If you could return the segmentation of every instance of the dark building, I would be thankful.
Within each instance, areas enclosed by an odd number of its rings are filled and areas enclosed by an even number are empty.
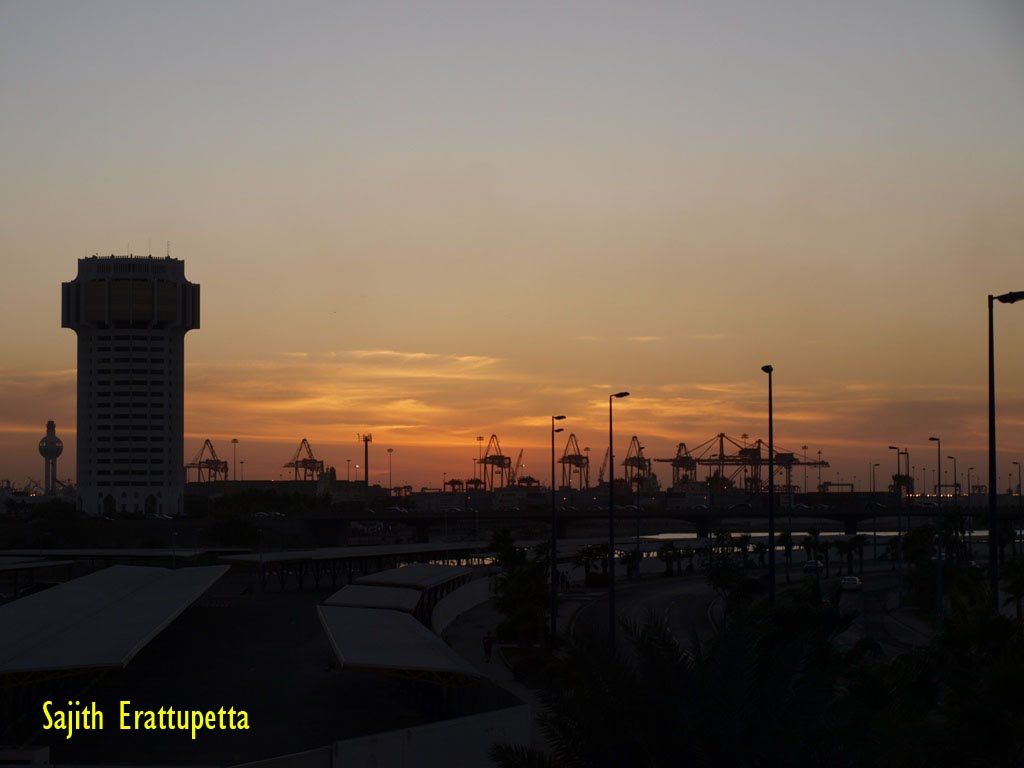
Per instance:
[[[124,256],[92,257],[78,260],[78,275],[73,281],[62,284],[62,327],[74,329],[78,337],[77,432],[77,482],[80,509],[93,516],[118,512],[146,514],[181,514],[183,501],[183,353],[185,332],[199,327],[199,286],[186,281],[183,262],[178,259]]]

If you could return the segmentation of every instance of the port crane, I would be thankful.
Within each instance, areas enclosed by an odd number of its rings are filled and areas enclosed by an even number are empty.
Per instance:
[[[720,490],[736,487],[738,478],[743,477],[742,485],[750,492],[759,492],[766,489],[766,481],[762,481],[762,467],[767,465],[767,446],[760,438],[752,444],[737,441],[722,432],[688,451],[685,443],[680,443],[675,457],[654,460],[671,463],[673,470],[673,488],[695,480],[698,466],[709,467],[707,482]],[[801,460],[792,452],[777,448],[774,453],[775,472],[785,472],[786,479],[782,492],[793,492],[792,469],[797,466],[829,468],[829,462],[821,460]]]
[[[304,437],[289,462],[284,465],[285,468],[294,468],[294,480],[317,480],[324,467],[324,462],[316,458],[310,445]]]
[[[573,473],[577,475],[577,489],[582,490],[589,487],[589,455],[581,451],[576,437],[574,433],[570,433],[562,457],[557,460],[561,467],[561,488],[572,488]],[[583,450],[589,451],[589,448]]]
[[[512,462],[510,457],[503,454],[496,434],[491,434],[485,453],[479,460],[485,490],[492,490],[503,487],[510,483],[509,479],[512,472]],[[498,485],[494,485],[496,478]]]
[[[218,457],[210,439],[206,439],[201,448],[192,461],[185,466],[187,480],[189,468],[196,470],[196,482],[211,482],[219,480],[227,480],[228,472],[228,462]]]

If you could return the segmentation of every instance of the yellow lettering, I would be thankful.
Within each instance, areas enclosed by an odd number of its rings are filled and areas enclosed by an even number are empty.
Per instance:
[[[130,705],[130,700],[122,700],[120,703],[120,707],[119,728],[123,730],[126,729],[131,729],[131,726],[126,724],[128,717],[127,706]]]
[[[43,712],[46,719],[46,724],[42,727],[46,730],[48,730],[55,727],[53,719],[49,712],[49,708],[52,703],[52,700],[47,700],[43,706]]]
[[[216,714],[212,711],[207,711],[205,718],[205,724],[208,729],[213,729],[217,728],[217,723]]]
[[[247,712],[243,710],[239,710],[237,714],[239,718],[238,725],[238,729],[248,730],[249,728],[248,717]]]

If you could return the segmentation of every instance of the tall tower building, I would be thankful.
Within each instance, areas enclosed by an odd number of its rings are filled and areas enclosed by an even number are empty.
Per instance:
[[[184,474],[183,459],[183,354],[185,333],[199,326],[199,285],[186,281],[183,262],[178,259],[124,256],[92,257],[78,260],[78,275],[73,281],[62,284],[62,327],[73,329],[78,335],[77,476],[79,507],[91,516],[116,512],[177,515],[183,511]]]
[[[48,420],[46,427],[46,435],[40,440],[38,449],[40,454],[44,459],[44,492],[49,495],[54,493],[56,484],[58,482],[56,473],[57,461],[63,450],[62,440],[55,435],[55,424],[54,420]]]

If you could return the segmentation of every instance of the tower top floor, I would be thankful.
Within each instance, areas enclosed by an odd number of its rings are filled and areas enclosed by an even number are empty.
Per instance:
[[[183,333],[199,327],[199,285],[191,283],[185,278],[183,261],[177,259],[112,255],[108,257],[94,256],[78,260],[78,274],[74,280],[62,284],[62,326],[77,331],[88,329],[173,329]]]

